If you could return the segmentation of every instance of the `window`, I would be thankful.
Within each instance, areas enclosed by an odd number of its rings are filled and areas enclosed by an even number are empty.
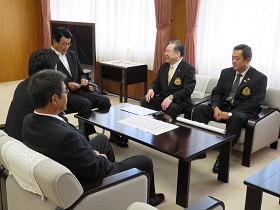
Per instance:
[[[225,0],[201,0],[198,25],[197,54],[198,73],[215,77],[219,77],[220,71],[224,68],[231,66],[231,58],[233,47],[239,44],[248,44],[252,49],[253,56],[252,58],[251,65],[268,76],[268,86],[280,88],[279,78],[280,78],[280,0]]]
[[[120,60],[120,59],[125,60],[148,64],[150,70],[153,66],[156,31],[154,1],[150,0],[99,0],[85,0],[81,1],[75,0],[51,0],[51,19],[55,20],[81,22],[94,22],[96,29],[96,53],[97,61]]]

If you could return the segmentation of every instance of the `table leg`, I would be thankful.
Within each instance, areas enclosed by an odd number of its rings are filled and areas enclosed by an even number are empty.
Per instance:
[[[88,136],[94,133],[96,133],[96,131],[94,125],[87,123],[84,121],[80,119],[78,119],[79,129],[83,132],[85,136]]]
[[[219,164],[218,179],[219,180],[227,183],[229,179],[230,160],[231,150],[232,141],[229,141],[224,144],[220,146]]]
[[[245,210],[259,210],[261,209],[262,199],[263,192],[262,191],[252,187],[248,186],[247,185],[246,197],[245,206]]]
[[[144,97],[146,95],[147,91],[147,82],[144,82]]]
[[[127,101],[127,96],[128,98],[127,94],[128,90],[127,91],[128,87],[128,86],[125,82],[124,84],[124,103],[128,102]]]
[[[120,103],[122,103],[122,96],[123,98],[122,93],[122,83],[120,83],[120,94],[119,92],[120,96]]]
[[[176,200],[176,204],[177,204],[185,208],[188,206],[189,192],[190,178],[190,174],[191,162],[179,160],[178,167],[178,172],[177,185]]]

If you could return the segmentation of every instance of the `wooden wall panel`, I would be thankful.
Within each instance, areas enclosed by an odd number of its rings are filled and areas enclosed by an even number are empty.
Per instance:
[[[0,82],[12,81],[17,80],[23,79],[28,77],[28,62],[30,54],[35,50],[43,48],[43,38],[42,27],[43,25],[41,5],[40,1],[36,0],[1,0],[0,15],[0,24],[1,28],[0,37],[0,69]]]
[[[173,0],[172,3],[172,8],[171,15],[172,19],[171,32],[171,39],[175,39],[180,40],[183,42],[185,42],[187,29],[186,22],[186,11],[185,0]]]

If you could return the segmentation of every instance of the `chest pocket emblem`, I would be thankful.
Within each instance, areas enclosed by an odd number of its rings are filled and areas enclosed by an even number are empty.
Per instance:
[[[251,93],[249,88],[247,87],[245,87],[242,91],[242,95],[247,96],[249,96]]]
[[[181,85],[182,83],[180,78],[179,77],[175,79],[174,84],[177,85]]]

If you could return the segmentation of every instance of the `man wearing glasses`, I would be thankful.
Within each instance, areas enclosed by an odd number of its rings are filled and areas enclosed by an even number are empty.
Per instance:
[[[59,27],[54,30],[53,37],[53,43],[52,48],[59,57],[59,61],[57,65],[57,70],[65,74],[67,77],[65,81],[65,85],[69,90],[67,106],[65,113],[78,112],[79,115],[90,113],[93,108],[97,108],[101,111],[107,111],[110,109],[111,105],[109,98],[100,94],[94,93],[87,88],[88,84],[87,76],[86,76],[81,67],[80,62],[77,55],[74,51],[69,50],[73,36],[70,31],[63,27]],[[115,134],[111,135],[110,142],[116,142],[118,146],[127,147],[127,139],[126,139]],[[91,130],[87,135],[94,133],[96,131],[92,125]]]
[[[67,76],[65,83],[70,92],[69,93],[66,113],[71,112],[77,112],[80,114],[89,113],[92,108],[98,108],[103,111],[109,110],[111,104],[109,99],[105,96],[93,93],[89,90],[85,88],[88,84],[87,76],[84,74],[83,70],[80,65],[80,62],[77,55],[74,51],[68,50],[71,45],[71,40],[73,37],[70,31],[63,27],[61,27],[54,30],[53,39],[53,44],[52,48],[58,56],[60,60],[58,63],[57,69],[63,73]]]

